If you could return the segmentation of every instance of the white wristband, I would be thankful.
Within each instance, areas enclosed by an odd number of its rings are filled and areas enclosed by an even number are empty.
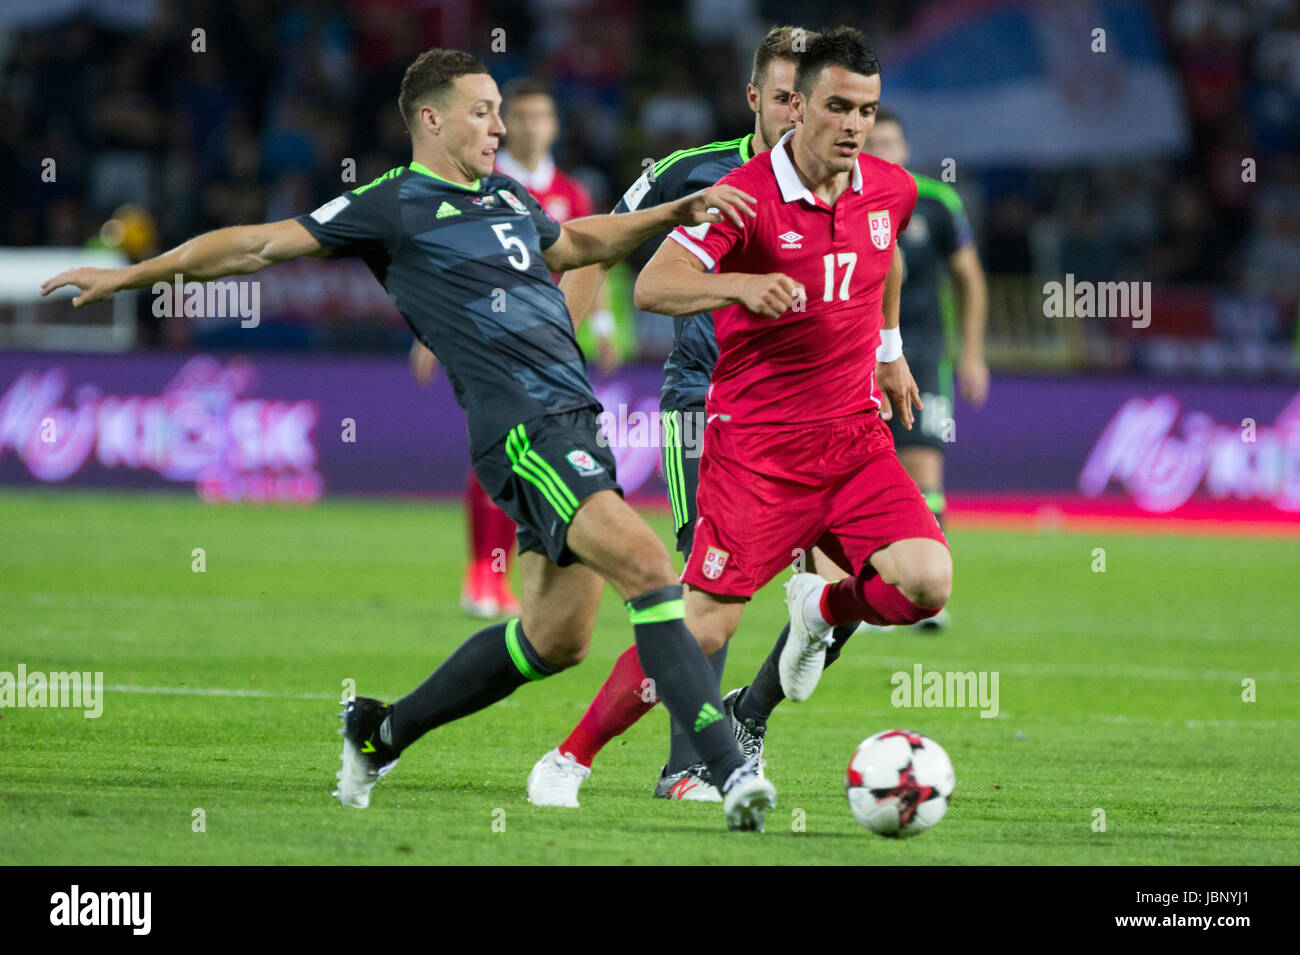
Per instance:
[[[607,309],[601,309],[592,313],[588,319],[591,328],[596,337],[603,339],[611,338],[615,334],[616,328],[615,322],[612,312]]]
[[[882,328],[880,333],[881,337],[881,343],[876,352],[876,361],[882,363],[888,363],[897,359],[902,355],[903,349],[900,328]]]

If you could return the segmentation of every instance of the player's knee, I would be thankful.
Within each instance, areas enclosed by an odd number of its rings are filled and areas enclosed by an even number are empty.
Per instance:
[[[589,650],[589,642],[564,644],[551,649],[544,657],[549,664],[559,670],[567,669],[578,665],[583,662]]]
[[[691,631],[701,649],[707,657],[711,657],[725,646],[731,635],[715,626],[695,626]]]
[[[594,619],[575,613],[557,613],[539,617],[536,613],[529,615],[526,609],[521,625],[531,645],[547,664],[558,670],[576,666],[584,660],[588,652],[594,627]]]
[[[590,644],[590,632],[585,633],[570,631],[566,632],[557,628],[546,628],[539,637],[533,638],[533,642],[542,658],[552,667],[558,670],[567,669],[578,665],[586,658]]]
[[[952,564],[945,551],[942,557],[937,556],[908,569],[897,587],[909,601],[918,607],[938,609],[943,607],[950,597],[952,588]]]

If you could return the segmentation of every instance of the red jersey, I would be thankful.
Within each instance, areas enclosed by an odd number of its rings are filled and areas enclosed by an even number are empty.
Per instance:
[[[500,149],[497,154],[495,166],[497,171],[511,177],[523,185],[553,218],[562,223],[568,220],[593,215],[594,208],[589,192],[580,182],[560,171],[549,155],[531,172],[522,167],[506,149]]]
[[[896,237],[906,227],[917,199],[916,181],[900,166],[860,153],[850,186],[831,208],[802,184],[785,149],[791,131],[770,151],[759,155],[719,180],[756,197],[756,218],[743,217],[743,229],[727,221],[677,229],[669,235],[717,272],[762,274],[783,273],[804,287],[808,296],[804,310],[791,309],[776,320],[758,316],[739,304],[712,312],[719,353],[706,401],[707,416],[722,415],[738,424],[805,425],[872,411],[882,406],[875,380],[875,351],[880,342],[884,280],[892,260]]]

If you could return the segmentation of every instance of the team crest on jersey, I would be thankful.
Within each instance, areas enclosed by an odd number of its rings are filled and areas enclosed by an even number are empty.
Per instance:
[[[517,212],[521,214],[527,214],[527,209],[520,199],[509,190],[505,188],[498,190],[498,194],[504,202]]]
[[[566,458],[574,469],[584,476],[594,475],[603,471],[603,467],[587,453],[579,449],[575,449],[567,454]]]
[[[707,579],[714,580],[718,579],[722,574],[730,553],[710,545],[705,555],[702,565],[702,573]]]
[[[869,212],[868,216],[869,234],[874,247],[880,250],[888,250],[891,239],[891,227],[889,211],[883,211]]]

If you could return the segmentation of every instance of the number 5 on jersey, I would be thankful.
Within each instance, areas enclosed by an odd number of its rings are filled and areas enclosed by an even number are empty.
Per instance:
[[[511,223],[492,224],[492,229],[507,252],[517,249],[520,254],[520,259],[512,255],[508,256],[509,263],[518,270],[525,271],[529,268],[531,260],[528,250],[523,240],[517,236],[509,235],[513,227]]]

